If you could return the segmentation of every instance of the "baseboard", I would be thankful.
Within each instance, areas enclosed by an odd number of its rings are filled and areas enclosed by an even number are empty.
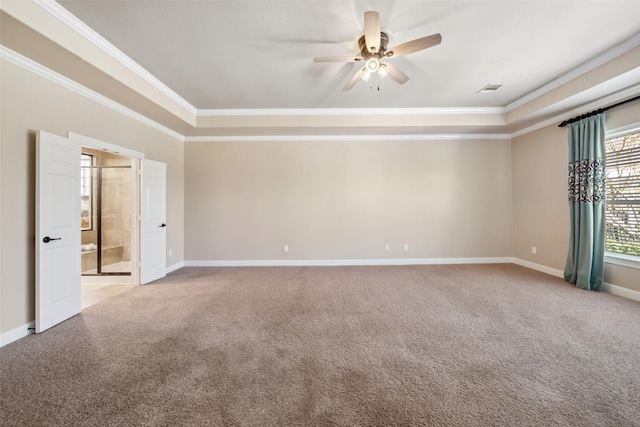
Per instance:
[[[560,278],[564,278],[564,271],[556,269],[517,258],[512,258],[511,262],[518,265],[535,270],[554,276]]]
[[[33,320],[32,322],[4,333],[0,334],[0,347],[2,347],[34,333],[35,323]]]
[[[603,284],[602,291],[636,301],[640,302],[640,292],[604,282]],[[519,265],[555,276],[560,278],[564,278],[564,272],[560,270],[555,269],[545,266],[527,261],[516,258],[514,258],[512,263]]]
[[[603,291],[609,293],[639,302],[640,302],[640,292],[608,283],[603,283]]]
[[[511,263],[548,274],[552,276],[564,279],[564,271],[514,257],[483,257],[481,258],[437,258],[393,259],[337,259],[315,260],[195,260],[178,263],[168,268],[167,272],[174,271],[182,267],[253,267],[276,266],[378,266],[456,264],[488,264]],[[640,292],[610,284],[604,283],[602,291],[637,301],[640,301]]]
[[[166,274],[168,274],[177,270],[185,266],[185,262],[183,261],[182,261],[169,266],[167,266],[166,269]]]
[[[372,266],[413,265],[448,264],[485,264],[508,263],[512,263],[512,258],[508,257],[490,257],[488,258],[420,258],[398,259],[343,259],[295,260],[201,260],[185,261],[183,266],[190,267],[220,267],[271,266]]]

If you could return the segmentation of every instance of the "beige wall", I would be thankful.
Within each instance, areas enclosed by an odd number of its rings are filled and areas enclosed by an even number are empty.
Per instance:
[[[167,259],[167,265],[183,262],[183,225],[184,221],[183,188],[183,143],[162,133],[8,62],[2,61],[0,71],[2,76],[0,101],[2,114],[0,183],[2,196],[0,232],[2,237],[0,247],[2,269],[0,273],[0,334],[25,325],[34,319],[35,256],[34,252],[35,170],[35,131],[42,130],[64,136],[70,131],[144,153],[147,158],[167,163],[167,248],[173,250],[173,257]]]
[[[556,269],[564,269],[568,249],[569,227],[567,200],[567,131],[554,125],[524,135],[513,139],[512,144],[513,233],[513,257],[532,262]],[[532,254],[531,247],[536,247],[536,255]]]
[[[568,250],[569,228],[569,215],[567,197],[568,128],[559,128],[555,124],[513,139],[512,145],[513,225],[513,257],[559,270],[564,270]],[[630,289],[640,291],[640,270],[605,263],[605,282]],[[609,111],[606,115],[606,129],[614,129],[628,124],[640,122],[640,102]],[[537,254],[531,254],[531,246],[536,246]]]
[[[380,141],[358,142],[323,141],[185,143],[185,260],[249,260],[429,258],[505,257],[511,256],[511,205],[509,140],[449,140],[445,141]],[[291,249],[287,254],[282,251],[285,244]],[[402,251],[405,243],[409,245],[409,252]],[[383,248],[390,244],[389,253]]]

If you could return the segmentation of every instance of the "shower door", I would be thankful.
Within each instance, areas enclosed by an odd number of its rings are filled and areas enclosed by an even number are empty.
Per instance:
[[[101,167],[100,193],[99,224],[99,254],[98,258],[100,274],[131,274],[131,223],[133,186],[132,184],[131,167]]]
[[[82,275],[131,275],[132,210],[134,193],[132,172],[130,166],[95,166],[83,165],[82,170],[82,225],[83,229],[82,246]]]

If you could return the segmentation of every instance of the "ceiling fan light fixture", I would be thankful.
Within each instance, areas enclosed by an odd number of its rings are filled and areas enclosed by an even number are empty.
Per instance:
[[[367,11],[364,15],[364,34],[359,37],[357,43],[359,54],[355,56],[331,57],[314,57],[313,62],[362,62],[357,71],[343,88],[344,92],[350,90],[360,80],[368,81],[373,74],[377,73],[380,79],[388,75],[397,84],[403,84],[410,80],[408,76],[390,63],[382,62],[389,58],[403,56],[439,45],[442,41],[442,36],[438,33],[399,44],[392,49],[388,49],[389,38],[388,34],[380,30],[380,20],[379,13],[375,11]]]
[[[384,77],[387,75],[388,71],[388,69],[387,64],[382,63],[379,68],[378,70],[378,74],[382,77]]]
[[[366,65],[367,71],[374,73],[380,68],[380,62],[377,58],[373,57],[367,60]]]

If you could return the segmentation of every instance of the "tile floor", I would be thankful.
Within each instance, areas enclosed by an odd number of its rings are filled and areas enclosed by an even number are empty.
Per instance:
[[[132,289],[134,285],[128,284],[121,284],[83,283],[81,293],[82,309],[84,309],[98,303]]]
[[[107,273],[131,272],[131,261],[121,261],[123,262],[112,263],[114,264],[104,265],[100,271]],[[91,269],[89,270],[83,271],[83,274],[96,274],[98,269]]]

